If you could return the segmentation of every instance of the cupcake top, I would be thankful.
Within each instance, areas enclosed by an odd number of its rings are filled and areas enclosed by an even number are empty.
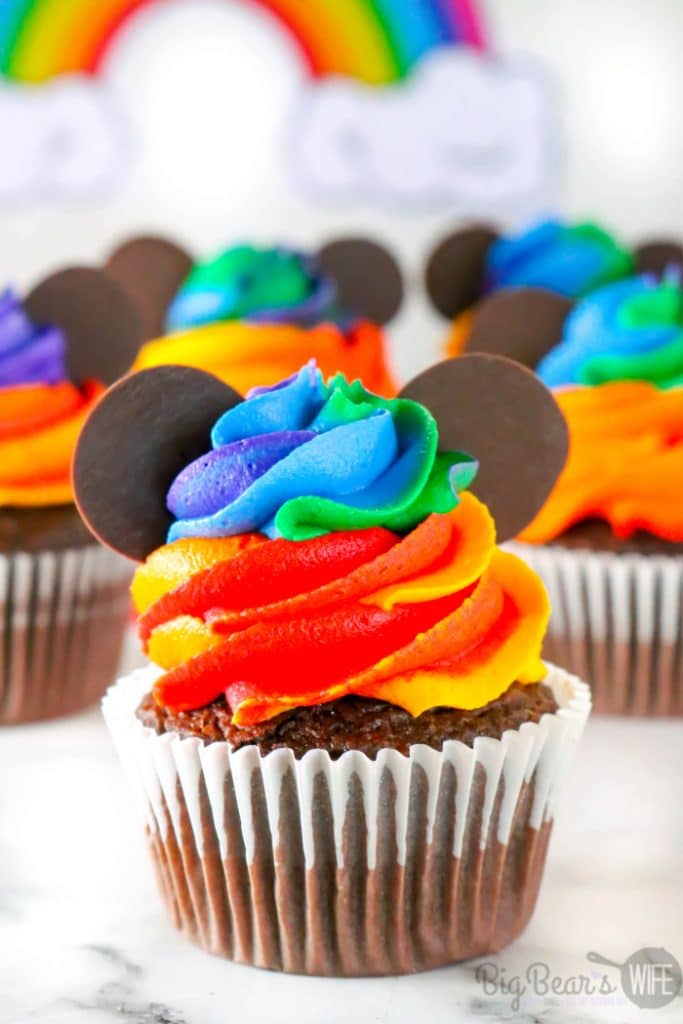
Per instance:
[[[396,392],[380,325],[393,318],[402,300],[402,279],[398,266],[385,248],[367,239],[341,239],[327,244],[315,253],[303,253],[287,247],[233,246],[208,261],[195,263],[176,245],[160,238],[138,238],[123,245],[111,256],[106,269],[126,288],[148,326],[164,323],[163,336],[152,337],[142,350],[135,369],[174,363],[206,369],[245,391],[254,386],[271,385],[295,372],[308,358],[314,357],[327,376],[338,372],[362,378],[373,391],[390,396]]]
[[[292,708],[323,704],[353,693],[382,700],[416,715],[432,707],[477,708],[495,699],[514,683],[537,682],[545,672],[538,656],[550,609],[542,583],[519,559],[496,548],[495,524],[485,504],[466,488],[477,485],[476,439],[484,433],[492,467],[481,471],[481,488],[501,511],[502,533],[535,515],[566,456],[566,428],[550,393],[527,371],[507,361],[473,357],[438,366],[410,384],[398,399],[387,400],[338,375],[326,381],[313,363],[275,387],[254,389],[245,400],[213,378],[196,370],[166,367],[137,374],[113,388],[93,412],[81,436],[73,469],[79,507],[91,530],[126,553],[145,558],[132,586],[143,646],[160,671],[153,695],[160,706],[176,712],[202,707],[216,700],[228,702],[234,726],[252,726]],[[526,466],[515,465],[517,438],[510,437],[509,419],[522,410],[541,442]],[[505,461],[522,486],[513,501],[499,469]],[[431,394],[436,415],[416,398]],[[507,397],[497,422],[489,411]],[[135,463],[121,455],[136,443]]]
[[[284,323],[310,325],[338,318],[342,313],[337,307],[336,289],[333,280],[325,274],[317,260],[312,256],[281,246],[265,248],[244,244],[228,248],[211,259],[195,264],[170,305],[166,319],[166,330],[174,331],[221,321],[243,320],[267,323]]]
[[[521,535],[524,541],[543,544],[561,537],[574,526],[594,520],[607,524],[620,542],[646,534],[667,543],[680,544],[683,540],[683,295],[677,275],[670,271],[662,279],[648,273],[604,286],[570,308],[563,299],[530,288],[488,298],[473,319],[470,340],[474,349],[507,354],[532,366],[548,386],[555,388],[570,431],[570,450],[567,464],[542,511]]]
[[[625,247],[610,233],[600,226],[591,222],[571,224],[556,218],[533,223],[518,234],[504,234],[489,226],[477,225],[461,228],[443,238],[429,255],[425,269],[425,288],[433,306],[444,318],[454,322],[447,345],[450,355],[459,354],[467,338],[470,318],[485,297],[521,288],[541,290],[568,300],[575,300],[603,285],[632,275],[639,269],[659,272],[671,263],[678,265],[683,261],[683,249],[673,243],[648,243],[631,250]]]
[[[49,278],[33,291],[26,304],[39,315],[33,317],[11,288],[0,294],[0,506],[21,508],[63,505],[73,501],[73,493],[70,476],[71,459],[79,432],[89,412],[104,389],[104,382],[81,374],[78,367],[87,371],[92,365],[90,352],[83,352],[81,344],[85,339],[90,349],[94,340],[86,314],[80,329],[68,327],[73,306],[71,295],[79,280],[67,271],[67,277]],[[117,353],[110,350],[102,360],[103,379],[111,367]],[[128,342],[122,340],[120,346],[121,370],[125,369],[130,349]],[[48,317],[51,309],[65,326],[59,326]],[[109,282],[105,282],[103,296],[110,299]],[[92,301],[97,305],[97,288]],[[131,343],[139,345],[139,337]]]
[[[595,224],[588,222],[572,225],[553,219],[534,224],[519,234],[499,239],[492,244],[487,254],[484,285],[485,292],[520,286],[544,288],[570,298],[577,298],[602,285],[633,273],[634,263],[631,253],[620,245],[613,236]]]
[[[664,389],[683,384],[683,293],[677,276],[659,280],[651,275],[642,275],[601,288],[577,305],[565,322],[562,339],[539,363],[537,371],[548,386],[555,387],[577,384],[595,385],[621,380],[648,381]]]

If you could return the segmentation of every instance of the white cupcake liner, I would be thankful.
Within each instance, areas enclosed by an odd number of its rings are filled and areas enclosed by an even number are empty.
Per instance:
[[[0,556],[0,598],[3,606],[0,621],[0,724],[12,724],[47,719],[75,711],[97,701],[115,677],[130,605],[129,586],[132,574],[131,563],[110,551],[93,544],[58,552],[18,553]]]
[[[441,752],[424,745],[412,746],[409,757],[386,748],[373,760],[354,750],[334,760],[323,750],[310,750],[298,761],[290,750],[279,749],[262,757],[253,745],[233,752],[227,743],[156,734],[136,719],[135,709],[159,672],[152,666],[122,678],[106,695],[102,709],[142,812],[164,902],[176,926],[206,950],[247,964],[299,973],[353,976],[406,973],[494,951],[509,943],[525,926],[536,902],[559,786],[568,769],[591,706],[588,686],[552,666],[545,681],[552,689],[559,709],[496,739],[478,737],[471,748],[459,741],[446,741]]]
[[[654,556],[570,549],[555,545],[537,546],[515,543],[505,546],[526,561],[541,576],[548,590],[553,610],[544,648],[545,656],[590,682],[596,711],[617,714],[663,716],[683,716],[683,556]]]

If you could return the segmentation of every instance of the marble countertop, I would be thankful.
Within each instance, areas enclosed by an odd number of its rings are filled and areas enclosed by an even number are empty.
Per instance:
[[[160,906],[139,823],[98,709],[59,722],[0,731],[0,1023],[9,1024],[109,1024],[118,1020],[146,1024],[224,1024],[229,1020],[307,1024],[402,1024],[426,1017],[432,1024],[513,1021],[529,1024],[591,1024],[599,1021],[630,1022],[651,1019],[663,1024],[683,1021],[683,995],[661,1010],[640,1010],[623,995],[618,969],[590,964],[585,955],[591,950],[620,963],[642,947],[663,947],[683,961],[683,721],[632,721],[593,717],[588,726],[574,773],[559,812],[537,910],[522,939],[490,961],[488,977],[495,971],[508,985],[484,986],[473,963],[400,979],[332,980],[276,975],[230,964],[198,951],[175,934]],[[581,974],[598,986],[604,973],[610,994],[575,994]],[[543,992],[543,978],[554,979],[558,992]],[[538,964],[536,986],[527,979],[531,965]],[[527,989],[516,999],[522,981]]]

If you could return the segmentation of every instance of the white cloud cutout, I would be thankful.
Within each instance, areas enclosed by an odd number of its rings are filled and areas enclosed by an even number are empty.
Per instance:
[[[44,85],[28,86],[0,80],[0,137],[3,141],[0,163],[0,201],[39,197],[60,199],[106,191],[117,181],[129,163],[131,140],[126,117],[116,96],[103,82],[82,76],[63,76]]]
[[[553,89],[544,72],[528,63],[484,56],[465,48],[447,48],[428,56],[405,83],[379,89],[342,78],[330,79],[308,90],[289,141],[297,175],[306,186],[330,195],[369,195],[377,199],[422,203],[454,201],[499,205],[533,197],[545,190],[554,169],[557,128]]]

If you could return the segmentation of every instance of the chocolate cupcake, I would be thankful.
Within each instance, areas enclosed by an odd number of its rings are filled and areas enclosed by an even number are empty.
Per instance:
[[[225,250],[209,260],[194,264],[188,254],[181,260],[178,247],[163,240],[147,238],[130,241],[113,253],[107,265],[108,272],[127,288],[149,327],[149,342],[143,349],[135,369],[174,363],[206,369],[246,392],[252,387],[273,384],[294,372],[309,358],[314,358],[328,376],[336,372],[363,379],[373,390],[388,396],[397,390],[389,369],[382,326],[394,316],[402,299],[402,277],[391,255],[378,244],[362,239],[338,240],[309,255],[283,246],[264,248],[243,244]]]
[[[141,340],[136,314],[124,294],[104,275],[94,270],[74,268],[54,275],[37,286],[23,304],[10,289],[0,297],[0,581],[2,604],[2,657],[0,661],[0,724],[13,724],[46,719],[70,713],[97,701],[115,676],[127,617],[130,571],[124,559],[94,543],[75,509],[70,476],[71,458],[79,430],[105,387],[131,364]]]
[[[80,510],[97,537],[141,560],[133,586],[141,639],[152,664],[116,683],[104,700],[104,714],[141,806],[163,899],[176,926],[205,949],[247,964],[298,973],[355,976],[412,972],[498,950],[522,932],[536,903],[557,796],[590,707],[588,687],[538,658],[550,609],[542,583],[523,561],[497,548],[492,508],[503,540],[516,532],[538,511],[566,457],[567,430],[551,394],[530,372],[507,360],[474,356],[437,366],[411,382],[398,399],[387,401],[338,375],[326,382],[313,363],[274,388],[261,388],[246,400],[211,375],[178,366],[143,371],[113,387],[90,417],[80,437],[73,472]]]
[[[544,579],[552,596],[553,612],[545,648],[547,656],[590,678],[597,710],[611,713],[653,715],[683,715],[683,338],[683,293],[676,277],[644,275],[601,288],[574,307],[557,334],[548,330],[548,298],[521,288],[514,298],[501,295],[484,303],[473,320],[473,343],[487,351],[503,351],[536,365],[539,376],[554,389],[569,426],[571,438],[569,460],[543,510],[522,533],[520,550]],[[512,308],[516,329],[508,332],[506,311]],[[530,324],[525,337],[522,324]]]

